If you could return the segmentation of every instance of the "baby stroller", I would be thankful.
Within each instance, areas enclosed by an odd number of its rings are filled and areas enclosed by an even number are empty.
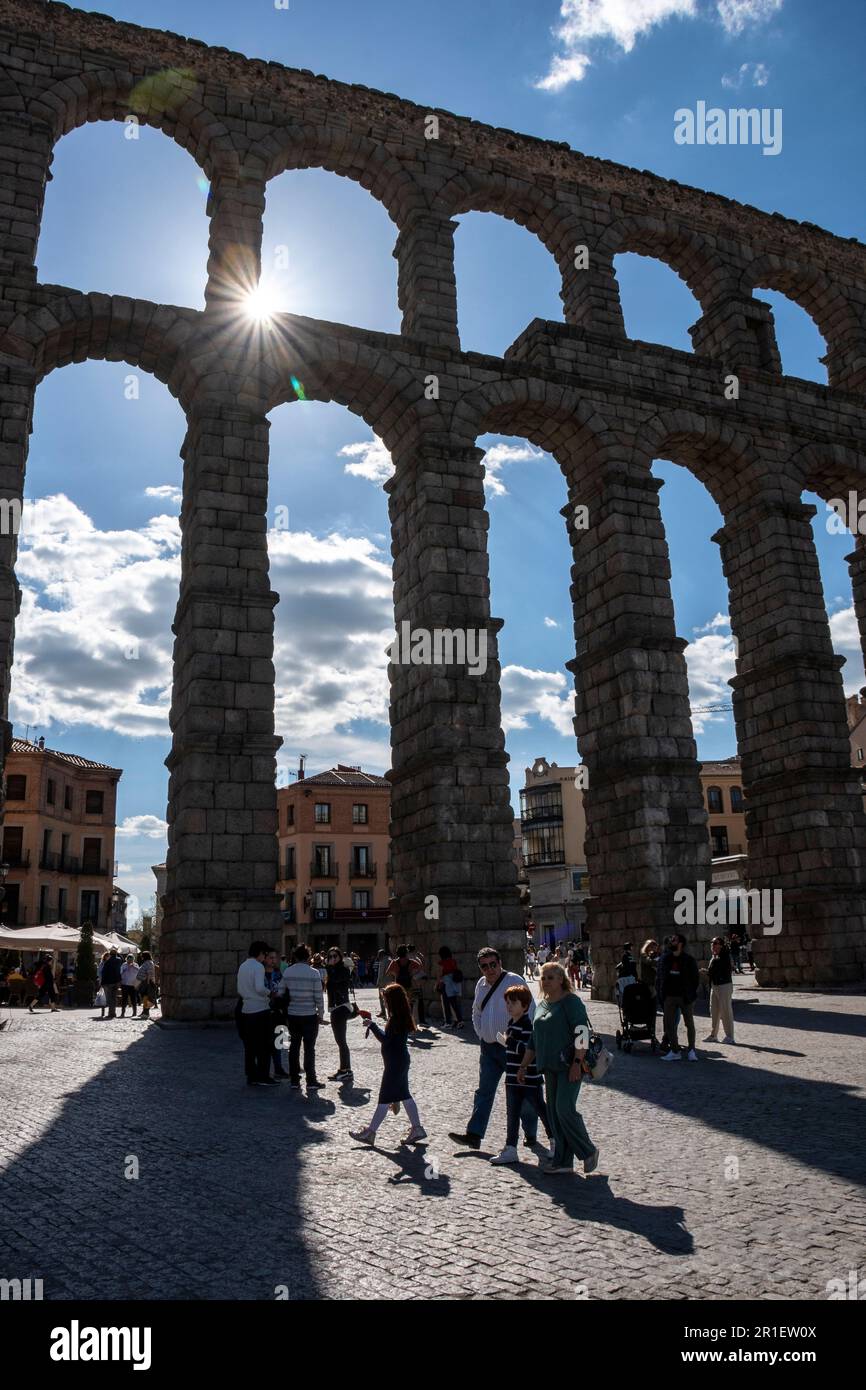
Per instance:
[[[616,990],[620,1016],[621,1029],[616,1032],[616,1046],[630,1053],[635,1042],[648,1041],[654,1054],[657,1050],[657,1043],[655,1033],[656,1010],[655,1001],[647,985],[630,979],[626,981],[618,981]]]

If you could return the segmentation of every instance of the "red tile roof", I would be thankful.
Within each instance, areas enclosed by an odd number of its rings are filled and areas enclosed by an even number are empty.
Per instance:
[[[38,744],[23,739],[13,738],[10,752],[40,755],[47,754],[57,758],[62,761],[78,767],[111,771],[121,775],[123,771],[109,765],[87,759],[77,755],[39,746]]]

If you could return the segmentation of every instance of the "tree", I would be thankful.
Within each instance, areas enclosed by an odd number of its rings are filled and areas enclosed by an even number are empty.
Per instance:
[[[96,983],[97,977],[96,965],[93,944],[93,924],[88,920],[81,926],[80,939],[76,961],[76,980],[91,985]]]

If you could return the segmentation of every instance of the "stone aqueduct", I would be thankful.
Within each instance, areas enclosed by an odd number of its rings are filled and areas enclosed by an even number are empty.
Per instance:
[[[773,984],[852,982],[866,974],[865,830],[858,775],[851,769],[840,666],[831,643],[804,488],[827,498],[866,488],[862,401],[866,380],[866,258],[861,244],[673,182],[381,93],[39,0],[2,0],[0,7],[2,497],[21,498],[36,385],[53,369],[92,357],[123,361],[157,376],[185,409],[182,579],[176,616],[163,963],[166,1017],[182,1020],[226,1017],[234,1007],[236,963],[251,937],[277,938],[273,606],[267,559],[268,411],[295,396],[290,377],[301,378],[307,398],[344,403],[382,436],[397,466],[389,488],[396,618],[417,627],[484,628],[492,658],[482,679],[452,667],[391,666],[394,932],[468,951],[487,939],[516,951],[522,924],[511,854],[511,808],[500,712],[497,618],[490,616],[482,433],[520,434],[553,454],[567,479],[575,635],[576,737],[588,774],[590,917],[601,991],[608,989],[615,946],[671,927],[673,890],[709,876],[709,853],[683,653],[674,625],[668,553],[650,461],[668,457],[690,470],[707,486],[724,516],[719,542],[739,649],[732,695],[745,792],[751,883],[784,887],[784,931],[758,940],[759,980]],[[39,282],[35,262],[43,198],[56,141],[85,122],[125,119],[133,111],[188,151],[209,180],[210,255],[204,312]],[[394,335],[284,314],[260,340],[238,330],[238,299],[258,278],[266,184],[285,169],[316,166],[353,178],[383,204],[395,224],[402,333]],[[454,217],[471,209],[504,214],[537,235],[561,268],[564,322],[533,321],[501,358],[460,351],[453,256]],[[626,338],[612,261],[623,250],[660,258],[682,277],[702,306],[691,355]],[[827,342],[828,387],[782,376],[771,311],[752,294],[760,286],[784,292],[810,313]],[[14,536],[4,536],[0,602],[5,717],[17,603]],[[850,562],[861,639],[866,635],[866,546],[857,536]],[[424,919],[426,895],[439,897],[439,924]],[[589,507],[589,529],[573,528],[575,505]],[[726,374],[739,376],[739,400],[725,399]],[[425,399],[428,374],[439,377],[439,400]],[[588,268],[577,269],[575,247],[588,247]]]

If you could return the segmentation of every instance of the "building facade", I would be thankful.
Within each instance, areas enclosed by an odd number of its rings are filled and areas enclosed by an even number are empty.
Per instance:
[[[113,890],[115,864],[116,792],[122,770],[68,753],[46,748],[42,739],[35,743],[14,738],[6,764],[6,801],[3,834],[3,860],[8,866],[2,915],[5,925],[29,926],[57,922],[76,927],[88,920],[96,927],[110,930],[118,920],[118,899]]]
[[[301,940],[320,950],[334,943],[365,957],[388,944],[387,932],[390,891],[390,784],[385,778],[340,763],[334,768],[307,778],[301,768],[294,783],[278,790],[279,891],[283,914],[283,946],[286,951]]]
[[[586,770],[579,767],[561,767],[540,757],[526,770],[521,796],[522,869],[529,884],[529,900],[536,942],[552,946],[585,936],[590,887],[586,861],[587,820],[584,798]],[[731,880],[742,887],[746,852],[745,809],[738,756],[701,765],[700,778],[706,810],[713,866],[711,882]]]

